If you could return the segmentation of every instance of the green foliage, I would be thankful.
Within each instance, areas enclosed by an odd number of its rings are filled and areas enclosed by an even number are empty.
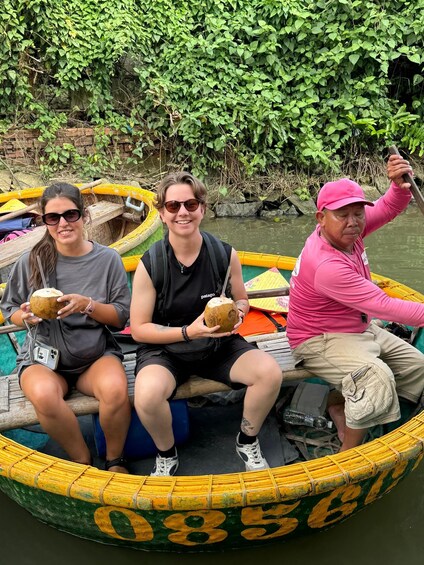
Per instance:
[[[119,158],[108,153],[110,136],[100,133],[106,126],[119,131],[141,132],[134,138],[132,164],[160,143],[172,151],[173,161],[190,167],[194,173],[203,175],[210,169],[239,170],[245,176],[277,166],[322,170],[339,167],[340,162],[360,152],[377,151],[393,141],[411,152],[424,153],[423,38],[424,0],[393,0],[384,3],[372,0],[6,0],[0,12],[0,127],[23,125],[37,129],[47,145],[42,166],[48,171],[66,163],[94,172],[104,166],[118,166]],[[57,129],[77,119],[98,127],[95,154],[83,160],[72,147],[55,145]]]

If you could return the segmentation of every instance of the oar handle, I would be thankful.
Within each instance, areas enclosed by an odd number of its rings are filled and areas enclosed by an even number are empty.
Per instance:
[[[248,291],[247,293],[249,300],[259,298],[266,298],[282,296],[289,296],[289,288],[287,285],[286,287],[282,287],[271,289],[258,290]]]
[[[421,192],[412,176],[408,173],[403,175],[403,180],[410,184],[410,190],[413,195],[416,202],[422,213],[424,214],[424,198]],[[393,145],[388,148],[389,155],[400,155],[399,151],[395,145]]]

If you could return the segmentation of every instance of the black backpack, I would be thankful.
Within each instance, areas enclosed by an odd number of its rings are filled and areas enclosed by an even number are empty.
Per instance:
[[[165,244],[165,238],[154,243],[148,250],[151,266],[151,279],[157,292],[157,309],[165,319],[164,305],[169,285],[169,272],[168,257]],[[217,289],[216,292],[220,296],[225,276],[228,268],[229,262],[225,248],[223,244],[218,238],[207,232],[200,232],[207,248],[208,254],[211,262]],[[231,292],[230,284],[227,285],[226,294],[229,296]]]

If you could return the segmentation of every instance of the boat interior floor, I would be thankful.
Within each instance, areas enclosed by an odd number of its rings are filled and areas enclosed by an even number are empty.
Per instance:
[[[196,475],[240,472],[244,471],[244,464],[235,452],[235,441],[240,428],[242,412],[242,401],[232,404],[221,406],[217,405],[197,407],[189,407],[189,436],[185,443],[177,447],[180,465],[177,474],[191,476]],[[275,414],[270,414],[262,427],[259,437],[262,450],[270,466],[275,467],[289,463],[297,457],[296,451],[285,438],[280,436],[278,423]],[[98,457],[94,437],[92,416],[80,416],[79,421],[85,439],[93,456],[93,466],[104,469],[104,460]],[[129,469],[131,473],[139,475],[151,474],[156,459],[153,455],[136,460],[129,460]],[[40,451],[61,458],[68,459],[66,454],[57,443],[50,439]],[[32,426],[32,430],[40,429],[39,426]]]
[[[244,471],[244,464],[235,452],[235,440],[240,428],[243,404],[242,400],[225,405],[211,404],[196,406],[196,402],[188,406],[189,422],[189,434],[187,440],[178,447],[180,465],[176,474],[189,476],[209,474],[237,473]],[[266,419],[259,435],[261,448],[270,466],[276,467],[338,453],[340,442],[335,431],[319,430],[306,426],[282,423],[277,411],[273,410]],[[93,456],[93,466],[104,470],[104,460],[97,455],[95,432],[92,415],[78,417],[84,437]],[[152,456],[129,459],[129,472],[138,475],[149,475],[153,468],[156,457]],[[366,441],[370,441],[390,431],[408,419],[411,414],[410,407],[401,403],[403,415],[400,421],[389,425],[373,427],[369,432]],[[40,452],[68,460],[67,455],[54,440],[48,439],[47,443],[39,448]],[[32,432],[43,432],[39,424],[26,429]]]

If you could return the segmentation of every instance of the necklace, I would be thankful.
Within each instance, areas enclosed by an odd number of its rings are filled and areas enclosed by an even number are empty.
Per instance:
[[[176,258],[178,265],[179,265],[181,274],[184,274],[184,270],[186,269],[185,265],[184,265]]]

